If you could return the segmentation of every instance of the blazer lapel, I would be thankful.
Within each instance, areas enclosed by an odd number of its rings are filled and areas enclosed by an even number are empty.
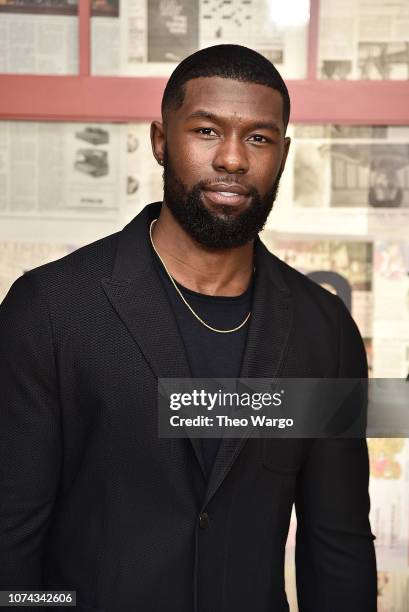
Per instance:
[[[102,286],[112,306],[139,347],[157,378],[188,378],[192,376],[181,336],[178,329],[175,317],[160,279],[155,272],[148,232],[150,222],[159,216],[161,204],[157,203],[148,206],[124,228],[120,234],[112,277],[102,279]],[[255,244],[256,265],[257,269],[248,335],[240,374],[241,378],[273,378],[280,375],[289,341],[293,314],[290,292],[282,276],[278,259],[273,256],[257,237]],[[225,478],[249,435],[249,430],[239,438],[222,440],[207,486],[204,505],[211,499]],[[201,450],[200,439],[190,437],[188,427],[187,432],[204,477],[206,473]]]
[[[293,318],[293,311],[291,295],[282,275],[279,264],[279,260],[268,251],[258,237],[255,242],[256,268],[256,275],[250,324],[240,375],[241,378],[273,378],[279,376],[282,370],[289,341]],[[214,495],[228,473],[250,433],[251,429],[246,429],[239,438],[225,438],[221,442],[209,480],[204,503],[205,506]]]
[[[157,378],[188,378],[192,376],[184,347],[173,312],[160,279],[153,267],[153,262],[149,240],[149,223],[160,215],[160,203],[159,203],[148,206],[123,229],[120,235],[112,277],[102,279],[102,286],[112,306],[139,347]],[[205,471],[199,439],[190,438],[204,476]]]

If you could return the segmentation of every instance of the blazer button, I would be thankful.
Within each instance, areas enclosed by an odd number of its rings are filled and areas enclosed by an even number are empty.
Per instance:
[[[207,529],[209,526],[210,525],[209,516],[206,512],[204,512],[199,515],[199,524],[200,528],[205,529]]]

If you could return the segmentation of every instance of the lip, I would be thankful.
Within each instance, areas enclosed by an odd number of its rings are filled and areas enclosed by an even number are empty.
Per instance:
[[[249,195],[249,191],[241,185],[236,183],[232,184],[216,183],[218,184],[212,184],[205,187],[204,191],[220,192],[224,192],[233,193],[241,195]]]
[[[225,206],[237,206],[245,204],[247,201],[250,193],[243,186],[236,184],[227,185],[227,184],[218,183],[214,185],[210,185],[203,189],[204,196],[213,203]]]

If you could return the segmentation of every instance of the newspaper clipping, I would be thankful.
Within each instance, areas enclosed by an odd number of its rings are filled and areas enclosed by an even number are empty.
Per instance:
[[[103,218],[117,218],[119,211],[120,177],[121,169],[124,165],[121,161],[121,134],[122,126],[105,124],[99,125],[59,123],[15,122],[1,122],[0,127],[0,216],[14,217]]]
[[[320,13],[318,59],[318,77],[325,79],[360,79],[405,80],[409,78],[409,0],[395,0],[391,2],[384,0],[373,0],[369,2],[365,0],[320,0]]]
[[[64,75],[78,73],[78,29],[77,0],[10,0],[0,0],[0,73],[41,74]]]
[[[286,78],[306,78],[307,29],[309,18],[309,3],[305,0],[297,0],[291,11],[280,3],[272,3],[267,0],[230,0],[224,3],[217,0],[179,0],[175,3],[164,0],[151,0],[147,3],[136,0],[122,1],[116,4],[118,10],[110,16],[108,12],[103,16],[97,10],[98,0],[94,0],[92,26],[92,74],[101,75],[169,76],[178,62],[198,49],[217,44],[232,43],[250,46],[274,62]]]
[[[293,139],[283,183],[287,180],[285,199],[279,198],[274,218],[274,228],[292,232],[336,234],[407,239],[409,223],[409,131],[408,127],[322,126],[295,126],[292,133]]]

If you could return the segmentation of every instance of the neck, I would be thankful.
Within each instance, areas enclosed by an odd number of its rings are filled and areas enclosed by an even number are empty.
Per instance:
[[[152,236],[155,247],[172,277],[182,285],[196,292],[209,295],[234,296],[240,295],[248,288],[253,272],[253,255],[254,245],[253,241],[242,246],[228,249],[209,249],[201,245],[190,236],[177,222],[165,204],[163,204],[159,218],[153,225]]]

